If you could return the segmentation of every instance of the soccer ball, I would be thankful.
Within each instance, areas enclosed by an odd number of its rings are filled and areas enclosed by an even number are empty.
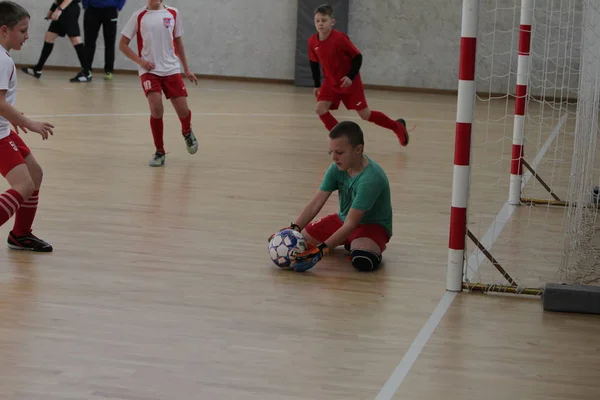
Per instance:
[[[283,269],[290,269],[298,254],[306,250],[307,250],[307,242],[303,235],[299,232],[293,229],[285,229],[275,234],[268,246],[269,254],[274,264]]]

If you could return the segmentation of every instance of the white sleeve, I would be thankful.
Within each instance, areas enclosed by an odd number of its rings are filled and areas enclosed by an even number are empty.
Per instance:
[[[0,90],[8,90],[11,77],[14,72],[14,66],[7,57],[2,57],[0,60]]]
[[[137,24],[139,13],[140,12],[135,12],[128,21],[124,27],[121,33],[124,36],[131,40],[135,35],[138,29]]]
[[[177,9],[176,14],[175,24],[174,33],[174,38],[182,37],[184,32],[183,29],[181,14]]]

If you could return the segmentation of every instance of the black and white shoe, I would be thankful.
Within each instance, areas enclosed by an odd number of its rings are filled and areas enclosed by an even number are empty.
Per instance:
[[[157,151],[152,157],[149,163],[149,166],[154,167],[159,167],[164,165],[165,161],[165,154],[159,151]]]
[[[191,130],[187,133],[183,134],[183,135],[186,145],[188,153],[193,154],[197,153],[198,147],[198,142],[192,130],[190,129]]]
[[[17,236],[11,231],[9,234],[7,241],[7,244],[10,249],[17,250],[25,250],[37,252],[52,252],[53,250],[52,246],[46,242],[40,239],[31,233],[21,236]]]
[[[86,74],[82,71],[80,71],[76,76],[70,79],[70,82],[77,83],[83,83],[90,82],[92,79],[92,73]]]
[[[30,66],[32,67],[23,67],[22,66],[21,71],[27,74],[35,77],[39,79],[41,77],[42,73],[41,71],[35,69],[35,66]]]

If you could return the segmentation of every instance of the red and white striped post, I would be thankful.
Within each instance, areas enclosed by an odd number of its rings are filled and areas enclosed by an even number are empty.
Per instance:
[[[467,225],[467,206],[469,194],[472,126],[474,114],[476,91],[475,74],[477,37],[479,14],[479,0],[463,0],[462,11],[460,56],[455,143],[451,213],[450,219],[449,248],[446,289],[455,292],[462,290],[463,272]]]
[[[511,164],[509,195],[509,204],[514,205],[520,204],[522,177],[523,170],[524,138],[525,116],[527,99],[529,66],[530,62],[530,51],[531,33],[533,17],[533,0],[522,0],[521,4],[520,25],[519,45],[515,107]]]

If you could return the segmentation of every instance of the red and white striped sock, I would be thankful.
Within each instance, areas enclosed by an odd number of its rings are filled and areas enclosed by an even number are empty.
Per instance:
[[[7,221],[16,213],[20,206],[24,201],[22,196],[16,191],[12,189],[10,189],[0,195],[0,227]]]

